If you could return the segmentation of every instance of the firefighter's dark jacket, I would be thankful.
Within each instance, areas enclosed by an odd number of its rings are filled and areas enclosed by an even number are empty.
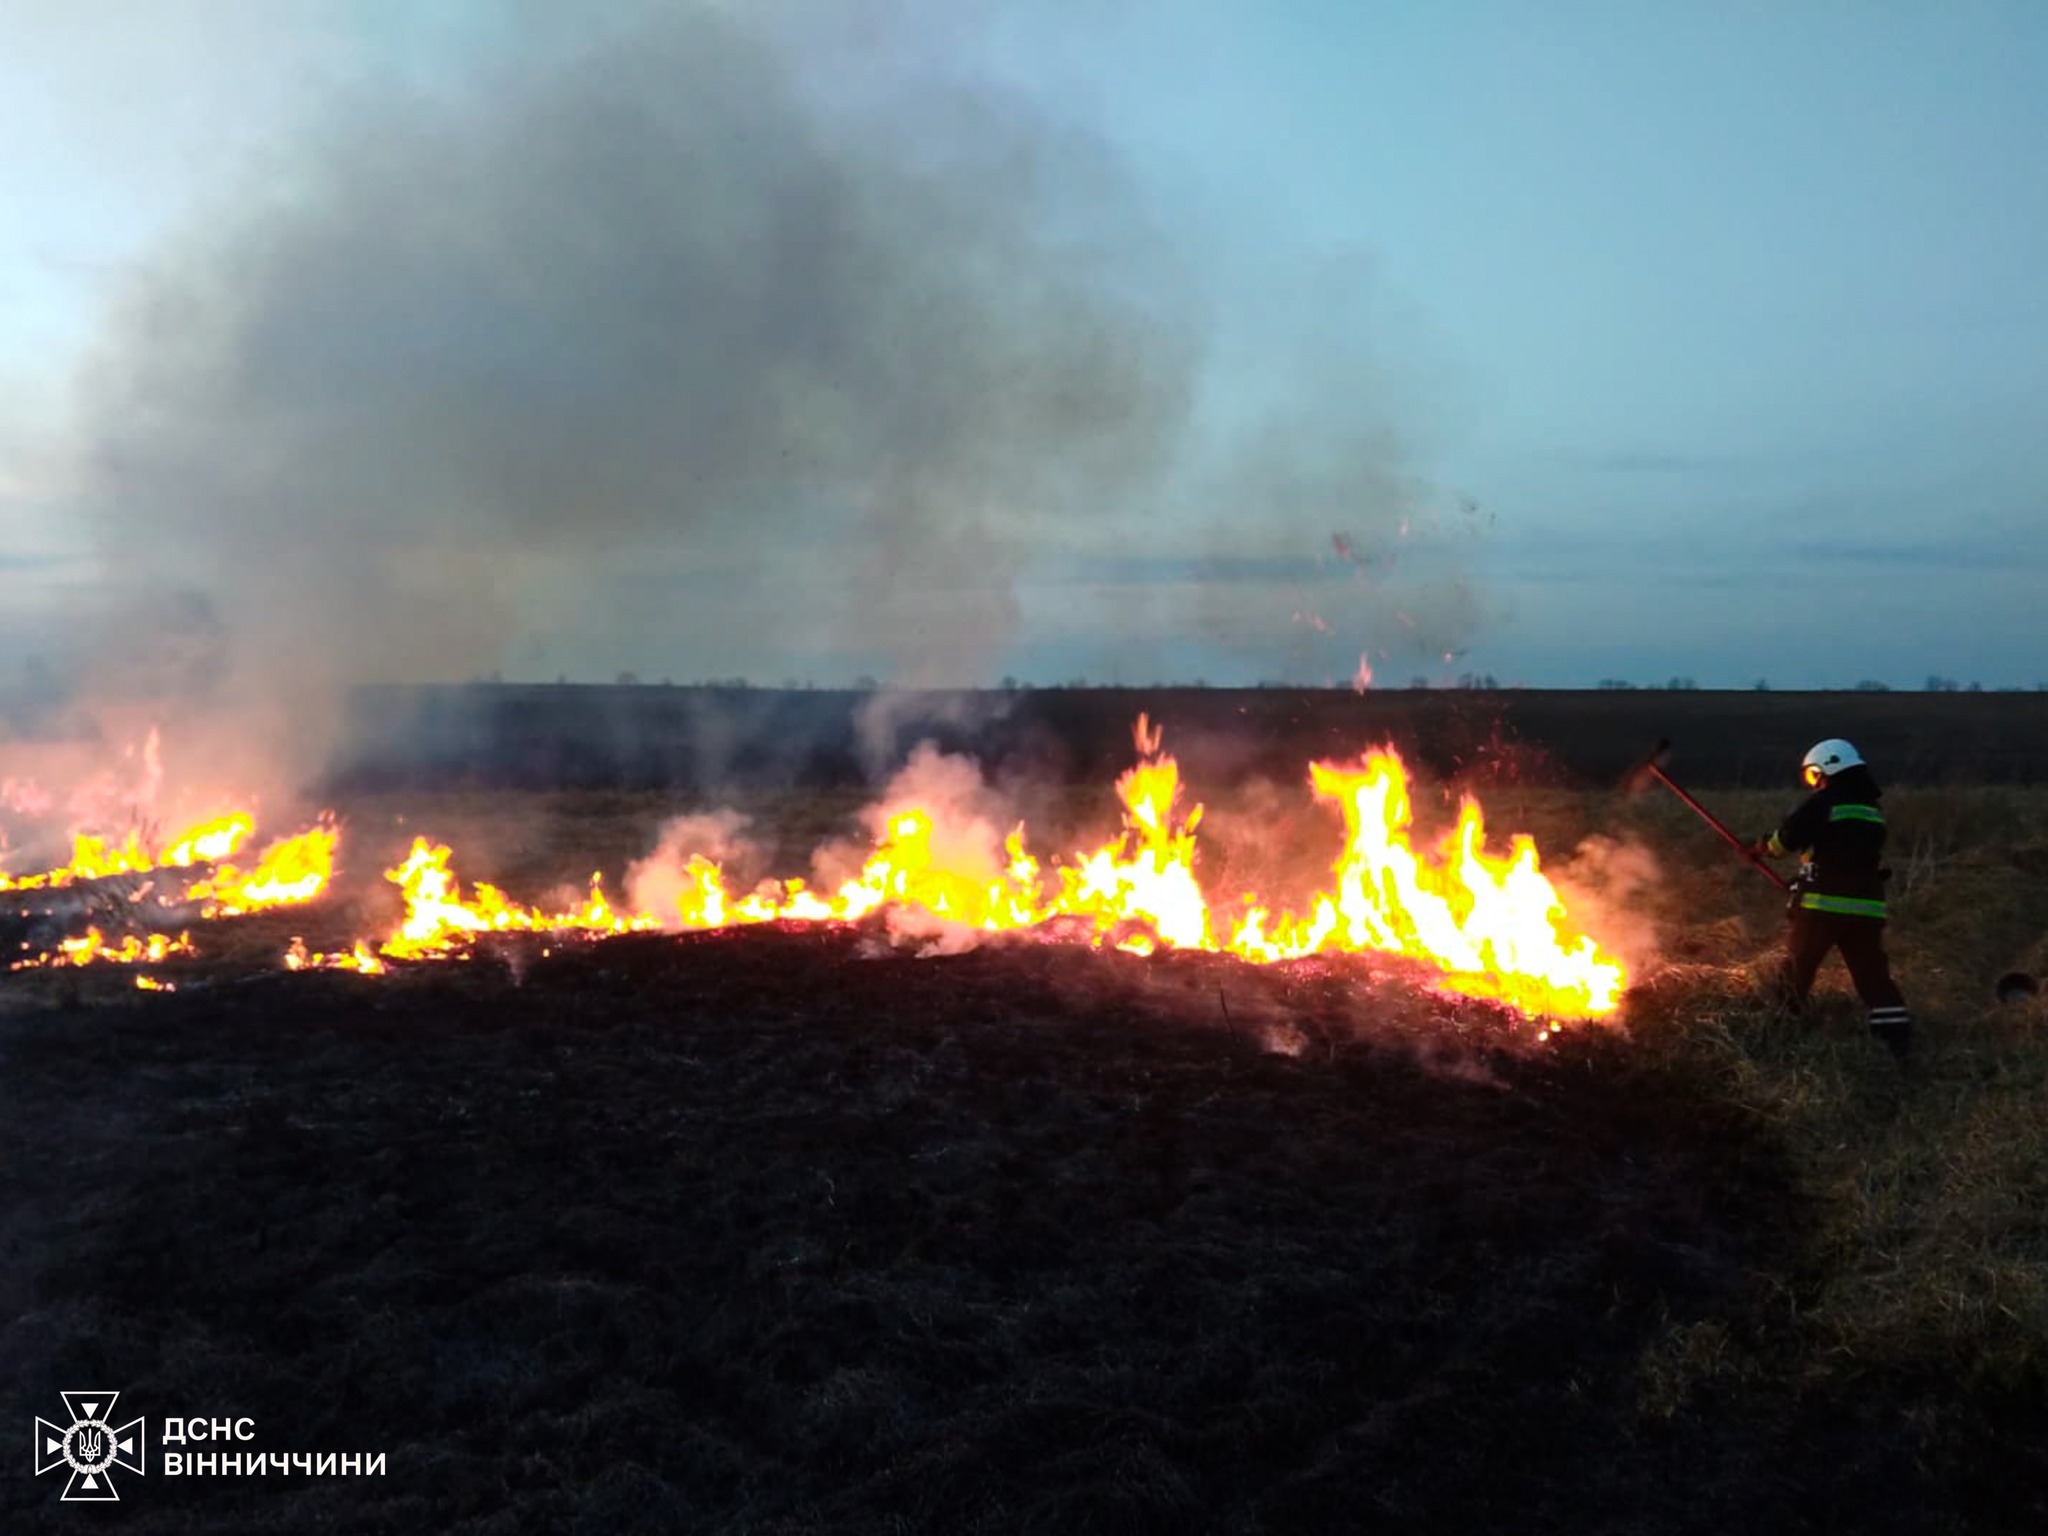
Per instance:
[[[1798,902],[1802,908],[1855,916],[1883,918],[1885,871],[1881,868],[1886,835],[1880,788],[1866,766],[1857,765],[1838,772],[1791,812],[1766,845],[1771,854],[1802,853],[1811,867],[1801,886]]]

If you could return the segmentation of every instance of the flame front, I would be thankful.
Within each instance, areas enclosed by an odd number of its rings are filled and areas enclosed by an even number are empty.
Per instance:
[[[617,913],[604,897],[599,876],[592,874],[587,899],[577,908],[554,914],[516,904],[495,886],[480,883],[466,900],[449,866],[451,849],[416,838],[406,859],[385,876],[404,891],[407,911],[398,933],[381,947],[383,955],[399,959],[414,959],[458,953],[466,940],[480,934],[510,932],[573,932],[607,935],[658,926],[651,917],[630,917]]]
[[[80,833],[73,838],[72,858],[65,864],[39,873],[15,877],[0,874],[0,893],[58,888],[81,882],[166,868],[181,868],[229,857],[254,829],[254,820],[245,813],[237,812],[192,826],[179,834],[158,852],[147,846],[142,829],[131,829],[119,842],[103,836]]]
[[[720,865],[702,854],[688,858],[673,909],[665,914],[623,912],[612,905],[595,873],[582,900],[558,912],[522,905],[487,883],[464,895],[446,847],[420,837],[387,877],[404,895],[405,917],[387,940],[323,954],[294,939],[281,961],[287,968],[385,973],[391,961],[462,957],[478,936],[512,933],[600,936],[654,928],[713,929],[762,922],[856,921],[888,908],[986,933],[1042,929],[1047,938],[1083,933],[1095,943],[1146,955],[1163,946],[1270,963],[1321,955],[1385,951],[1435,965],[1446,990],[1506,1003],[1533,1017],[1592,1018],[1616,1009],[1628,978],[1623,964],[1573,925],[1528,836],[1516,834],[1504,855],[1488,853],[1482,808],[1468,797],[1453,830],[1433,852],[1417,852],[1411,841],[1413,815],[1405,769],[1392,749],[1375,750],[1356,763],[1316,762],[1307,775],[1312,794],[1341,815],[1344,841],[1322,887],[1300,911],[1277,912],[1251,895],[1225,913],[1212,906],[1198,879],[1200,804],[1184,809],[1179,764],[1162,750],[1160,733],[1141,715],[1134,733],[1139,761],[1116,781],[1123,830],[1104,844],[1043,865],[1028,849],[1021,823],[1005,839],[1000,859],[948,856],[963,843],[928,810],[913,805],[890,814],[858,872],[830,890],[790,878],[736,893]],[[66,867],[0,881],[0,892],[33,890],[112,875],[212,863],[182,894],[212,918],[313,900],[331,885],[338,830],[333,818],[268,846],[246,872],[228,861],[255,828],[251,817],[238,813],[190,828],[156,853],[135,832],[119,843],[79,836]],[[187,938],[109,941],[96,929],[17,966],[145,963],[192,952]]]
[[[1099,942],[1144,955],[1160,947],[1229,953],[1261,964],[1326,954],[1384,951],[1436,965],[1448,990],[1504,1002],[1530,1015],[1557,1019],[1597,1017],[1616,1008],[1627,979],[1623,964],[1573,928],[1528,836],[1515,835],[1505,856],[1487,854],[1482,808],[1468,797],[1455,828],[1433,859],[1411,846],[1412,809],[1403,764],[1392,750],[1373,751],[1357,766],[1319,761],[1310,770],[1311,791],[1342,814],[1345,838],[1327,885],[1302,914],[1277,914],[1249,899],[1227,937],[1196,877],[1199,804],[1180,815],[1180,770],[1142,716],[1135,733],[1141,761],[1117,780],[1125,827],[1118,838],[1045,871],[1025,846],[1021,824],[1006,839],[1004,868],[980,877],[946,865],[934,856],[934,819],[921,808],[895,814],[858,873],[828,894],[791,878],[736,896],[715,861],[693,855],[668,926],[700,930],[771,921],[850,921],[891,906],[988,932],[1024,930],[1059,920],[1079,924]],[[380,953],[399,960],[455,953],[475,934],[510,931],[609,933],[658,925],[650,915],[622,916],[609,906],[594,875],[586,905],[555,915],[519,906],[487,884],[464,900],[449,867],[449,850],[421,839],[390,877],[406,894],[406,920]]]
[[[238,811],[187,828],[159,850],[151,848],[140,828],[130,830],[119,842],[90,834],[75,835],[72,859],[64,866],[24,877],[0,877],[0,893],[59,890],[77,883],[123,875],[147,875],[211,864],[211,870],[178,890],[165,888],[161,879],[139,884],[128,899],[147,906],[198,905],[204,918],[233,916],[313,900],[329,885],[339,828],[331,816],[304,833],[272,842],[246,872],[227,861],[255,830],[254,818]],[[82,936],[61,941],[57,949],[13,963],[9,969],[107,964],[147,964],[196,953],[188,936],[140,938],[132,935],[113,945],[96,926]],[[138,975],[135,985],[142,990],[173,991],[174,984]]]
[[[264,849],[254,868],[246,872],[223,862],[209,875],[191,884],[184,893],[184,900],[202,904],[207,917],[233,916],[273,907],[312,901],[326,886],[331,877],[338,830],[330,817],[307,831],[272,843]]]
[[[1445,986],[1462,993],[1504,1001],[1536,1016],[1583,1017],[1612,1012],[1626,983],[1626,967],[1570,927],[1562,900],[1540,868],[1534,840],[1518,833],[1504,859],[1485,854],[1482,807],[1468,796],[1461,805],[1457,826],[1435,862],[1416,855],[1409,840],[1412,812],[1403,765],[1391,750],[1379,750],[1355,768],[1317,762],[1310,772],[1315,796],[1338,805],[1345,824],[1345,846],[1333,869],[1335,889],[1314,899],[1307,916],[1272,919],[1261,908],[1251,908],[1227,948],[1248,958],[1271,961],[1324,952],[1383,950],[1430,961],[1447,972]]]
[[[1151,953],[1159,941],[1187,949],[1215,949],[1206,901],[1194,878],[1195,831],[1202,809],[1196,805],[1183,823],[1173,818],[1180,793],[1178,764],[1159,754],[1159,736],[1147,732],[1142,716],[1136,733],[1140,750],[1149,758],[1118,778],[1117,793],[1125,808],[1125,834],[1116,842],[1082,856],[1077,864],[1059,869],[1061,891],[1052,915],[1086,918],[1098,934],[1135,953]]]
[[[9,969],[19,970],[43,967],[80,967],[97,964],[155,964],[175,956],[188,956],[195,953],[189,935],[182,933],[175,938],[155,933],[145,938],[135,934],[125,935],[119,943],[110,943],[100,928],[93,926],[82,936],[61,940],[57,949],[14,964]]]

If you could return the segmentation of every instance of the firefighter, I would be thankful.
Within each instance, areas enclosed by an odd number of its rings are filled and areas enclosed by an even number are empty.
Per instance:
[[[1795,1012],[1804,1004],[1820,967],[1831,950],[1839,949],[1860,999],[1868,1009],[1869,1031],[1903,1063],[1910,1053],[1913,1023],[1892,975],[1883,944],[1886,915],[1884,884],[1889,872],[1880,866],[1887,833],[1878,784],[1856,749],[1844,739],[1817,742],[1804,757],[1801,776],[1812,793],[1790,813],[1776,831],[1752,844],[1751,853],[1760,858],[1801,854],[1806,861],[1792,889],[1785,968],[1780,979],[1782,1001]]]

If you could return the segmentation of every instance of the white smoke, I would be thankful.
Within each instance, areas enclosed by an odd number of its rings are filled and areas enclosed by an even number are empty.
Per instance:
[[[653,915],[671,927],[679,922],[679,897],[694,884],[688,873],[693,860],[704,859],[718,865],[726,878],[726,890],[736,895],[746,892],[765,864],[760,848],[744,834],[750,819],[737,811],[723,809],[673,818],[662,827],[655,849],[628,867],[625,892],[629,911]]]
[[[933,864],[976,881],[995,881],[1008,864],[1003,843],[1016,824],[1003,798],[984,779],[979,763],[971,757],[943,753],[929,741],[920,743],[874,801],[859,814],[867,839],[842,839],[828,844],[814,856],[815,881],[830,890],[856,873],[872,847],[885,839],[893,822],[907,811],[920,810],[930,816]]]
[[[883,918],[893,948],[912,951],[919,959],[965,954],[979,948],[990,935],[987,931],[966,923],[946,919],[921,909],[891,906]]]
[[[1604,949],[1620,958],[1638,978],[1656,962],[1662,952],[1662,939],[1651,903],[1664,878],[1654,854],[1645,844],[1594,834],[1584,839],[1565,863],[1544,870],[1561,897],[1572,925],[1579,931],[1594,936]]]

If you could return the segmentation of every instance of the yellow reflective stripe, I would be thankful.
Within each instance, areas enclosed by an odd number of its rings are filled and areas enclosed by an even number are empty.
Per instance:
[[[1887,915],[1885,902],[1880,899],[1860,899],[1809,892],[1801,895],[1800,904],[1804,909],[1843,915],[1850,915],[1883,919]]]
[[[1766,846],[1770,855],[1776,857],[1784,857],[1789,851],[1782,843],[1777,832],[1774,831],[1767,841]]]
[[[1840,804],[1831,808],[1829,818],[1830,822],[1843,821],[1860,821],[1884,825],[1885,819],[1881,811],[1875,806],[1855,804]]]

